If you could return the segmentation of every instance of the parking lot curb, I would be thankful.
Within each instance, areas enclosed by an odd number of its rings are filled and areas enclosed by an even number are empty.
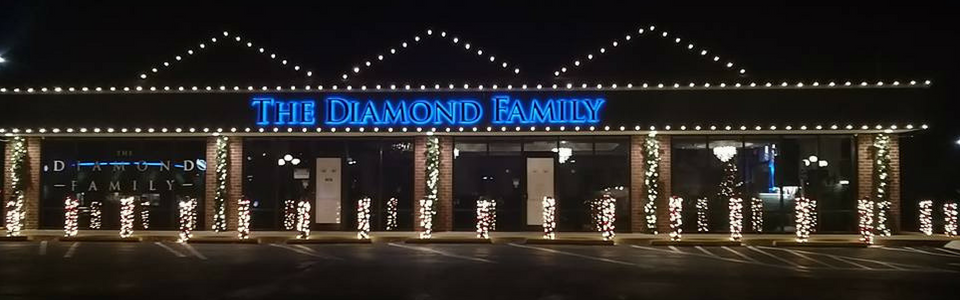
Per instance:
[[[241,239],[233,238],[194,238],[189,240],[188,239],[188,243],[195,244],[260,244],[260,239],[256,238]]]
[[[888,246],[893,246],[902,247],[906,246],[927,247],[944,247],[950,241],[946,240],[900,240],[878,239],[876,243],[877,245]]]
[[[287,244],[370,244],[372,241],[369,239],[363,239],[341,238],[319,238],[317,239],[289,239],[284,242]]]
[[[743,246],[743,243],[738,241],[720,240],[683,240],[679,241],[659,240],[655,240],[650,243],[653,246],[685,246],[689,247],[696,246]]]
[[[589,239],[527,239],[524,244],[551,245],[592,245],[611,246],[615,245],[614,241],[609,241]]]
[[[144,238],[140,237],[131,237],[123,238],[116,236],[78,236],[76,237],[61,237],[57,238],[58,241],[63,242],[142,242]]]
[[[408,239],[403,242],[411,244],[490,244],[493,242],[489,239],[471,238],[432,238],[430,239]]]
[[[23,242],[31,240],[31,238],[26,236],[3,236],[1,237],[0,238],[0,242]]]
[[[870,245],[857,241],[810,241],[801,243],[796,241],[774,241],[772,246],[779,247],[831,247],[854,248],[866,248]]]

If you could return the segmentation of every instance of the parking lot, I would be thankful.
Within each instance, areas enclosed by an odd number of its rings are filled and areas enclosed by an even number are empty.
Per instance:
[[[662,298],[696,299],[843,298],[868,299],[939,299],[952,297],[960,280],[960,250],[927,247],[818,248],[731,247],[577,246],[510,244],[475,245],[380,243],[363,245],[213,244],[182,244],[170,242],[117,243],[36,241],[0,243],[0,299],[52,299],[76,295],[94,298],[138,295],[142,298],[193,299],[288,299],[293,296],[318,299],[619,299]]]

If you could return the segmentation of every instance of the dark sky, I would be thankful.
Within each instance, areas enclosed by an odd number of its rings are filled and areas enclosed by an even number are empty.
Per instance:
[[[956,100],[957,33],[953,8],[894,6],[878,2],[845,6],[658,6],[634,1],[612,2],[590,1],[491,2],[473,1],[451,4],[410,1],[387,5],[358,0],[344,3],[263,1],[166,1],[143,4],[138,1],[1,1],[0,6],[0,53],[8,62],[0,66],[0,86],[222,85],[429,83],[526,83],[701,82],[893,80],[932,79],[935,85],[924,99],[904,99],[903,105],[928,105],[941,108],[943,114],[928,121],[934,128],[909,139],[904,148],[905,196],[959,197],[960,147],[953,143],[960,134],[952,102]],[[591,64],[555,80],[552,70],[615,40],[648,25],[655,25],[721,55],[748,69],[746,76],[739,76],[663,39],[648,38],[623,46]],[[412,43],[414,35],[423,35],[426,28],[449,31],[522,69],[518,76],[441,41],[428,41],[344,83],[339,76],[357,64],[405,41]],[[136,76],[225,30],[239,34],[314,72],[312,79],[235,44],[214,47],[141,82]]]

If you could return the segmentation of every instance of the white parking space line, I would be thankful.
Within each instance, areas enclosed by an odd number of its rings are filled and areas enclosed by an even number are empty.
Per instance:
[[[717,255],[712,253],[700,246],[696,246],[694,247],[707,255],[712,257],[715,258],[721,258],[721,257]]]
[[[739,252],[729,247],[725,246],[721,246],[721,248],[726,250],[742,258],[751,262],[757,263],[761,263],[761,262],[745,254]]]
[[[181,243],[182,246],[186,249],[192,254],[198,258],[202,260],[207,260],[207,258],[188,243]]]
[[[955,258],[959,256],[953,255],[937,253],[925,251],[917,249],[910,247],[899,248],[893,247],[882,247],[878,248],[891,251],[896,251],[910,253],[922,254],[943,257],[951,257]]]
[[[807,268],[807,267],[788,260],[772,254],[753,246],[747,246],[748,249],[752,250],[769,257],[795,267],[798,268],[803,269]]]
[[[950,250],[942,248],[933,248],[936,250],[947,253],[951,254],[959,258],[960,258],[960,253]]]
[[[624,261],[586,255],[570,252],[548,248],[525,245],[511,243],[508,245],[515,247],[528,249],[551,253],[558,254],[575,257],[604,262],[622,265],[637,267],[647,269],[653,268],[652,267],[640,264]]]
[[[76,250],[80,244],[80,242],[74,242],[63,256],[65,258],[72,258]]]
[[[269,244],[270,246],[288,250],[297,253],[309,256],[311,257],[325,259],[342,260],[341,258],[328,255],[320,253],[308,247],[301,245],[293,245],[296,246],[301,246],[299,247],[293,247],[289,245],[283,244]]]
[[[867,270],[873,270],[873,268],[867,266],[856,262],[856,261],[851,260],[836,256],[827,256],[835,260],[848,264]]]
[[[48,241],[41,241],[39,247],[38,252],[40,256],[45,256],[47,252]]]
[[[862,262],[866,262],[885,266],[891,269],[899,271],[916,271],[939,272],[956,272],[951,270],[941,269],[916,265],[889,262],[872,259],[844,256],[843,256],[799,250],[793,250],[805,254],[827,256],[839,260],[852,260]],[[871,269],[881,271],[886,269]],[[776,249],[778,248],[765,247],[764,248]]]
[[[676,247],[674,246],[669,246],[667,247],[673,251],[673,252],[678,253],[684,253],[684,251],[682,251]]]
[[[706,258],[715,259],[728,262],[757,265],[761,266],[777,268],[782,268],[800,271],[807,271],[802,269],[796,269],[791,267],[765,263],[759,261],[748,257],[729,248],[727,250],[735,253],[739,256],[743,257],[748,260],[742,260],[717,256],[710,256],[705,254],[695,253],[680,252],[636,245],[630,245],[631,247],[644,250],[660,252],[671,254],[678,254]]]
[[[153,243],[158,246],[168,251],[178,257],[186,257],[186,255],[180,252],[173,249],[166,245],[161,242],[158,241]]]
[[[486,259],[468,256],[464,256],[430,248],[405,245],[401,244],[393,243],[389,243],[390,246],[420,251],[425,252],[432,253],[447,257],[456,258],[474,261],[488,263],[496,263],[496,262]]]
[[[832,269],[836,269],[837,267],[820,260],[815,259],[805,254],[789,249],[784,248],[783,250],[788,252],[792,254],[807,260],[812,261],[819,264],[827,267]]]

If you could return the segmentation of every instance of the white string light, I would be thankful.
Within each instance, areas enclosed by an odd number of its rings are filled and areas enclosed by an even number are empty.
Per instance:
[[[147,230],[149,229],[150,221],[150,210],[149,212],[150,201],[145,198],[140,201],[140,217],[141,221],[142,229]]]
[[[477,201],[476,214],[477,212],[476,228],[477,238],[486,239],[490,238],[489,234],[495,219],[495,207],[494,200],[488,199],[481,199]]]
[[[237,228],[238,232],[238,239],[249,239],[251,218],[250,211],[250,200],[248,199],[242,198],[238,200],[237,212],[238,210],[238,224]]]
[[[215,170],[216,180],[215,184],[214,213],[214,222],[212,229],[218,233],[227,230],[226,217],[226,187],[228,183],[228,173],[227,168],[229,163],[228,148],[228,137],[220,135],[216,139],[216,155]]]
[[[646,189],[646,200],[644,204],[644,211],[647,229],[650,233],[657,234],[657,227],[656,229],[657,217],[656,213],[657,209],[656,202],[659,197],[660,189],[660,173],[659,169],[660,159],[660,144],[656,137],[656,133],[652,132],[644,139],[644,153],[645,171],[644,182]]]
[[[310,235],[310,210],[311,206],[309,202],[304,200],[302,200],[297,203],[297,208],[296,227],[298,232],[297,239],[308,239]]]
[[[954,237],[958,235],[958,204],[955,202],[949,202],[944,204],[943,208],[944,212],[944,233],[949,237]]]
[[[371,199],[366,197],[358,200],[357,205],[357,239],[370,239],[370,221],[371,211],[370,213]]]
[[[387,213],[386,215],[387,219],[386,226],[386,230],[396,230],[398,227],[398,210],[397,212],[398,206],[398,199],[391,197],[387,202]]]
[[[922,233],[928,236],[933,235],[933,200],[923,200],[919,202],[919,228]]]
[[[873,226],[874,222],[873,218],[875,207],[875,203],[868,199],[860,199],[858,202],[859,224],[859,229],[861,236],[860,241],[867,244],[874,244],[874,239]]]
[[[434,201],[430,199],[420,199],[420,226],[422,227],[422,231],[418,234],[421,239],[429,239],[432,237],[433,223],[433,218],[436,213],[433,207],[434,205]]]
[[[124,197],[120,198],[120,232],[119,234],[121,238],[127,238],[132,236],[135,216],[134,217],[135,204],[134,197],[130,196],[131,197]]]
[[[355,63],[349,71],[344,72],[340,75],[340,79],[345,80],[357,75],[392,56],[397,54],[410,46],[420,44],[424,41],[430,39],[440,39],[449,41],[455,47],[462,48],[470,54],[474,54],[482,60],[493,64],[497,66],[501,69],[509,72],[515,75],[520,73],[520,69],[516,67],[497,56],[486,52],[475,45],[464,41],[453,34],[442,30],[438,33],[431,29],[427,29],[424,36],[414,35],[412,44],[401,40],[399,49],[395,47],[377,55],[375,59],[366,59],[361,63]]]
[[[879,235],[887,236],[891,236],[891,227],[889,221],[891,204],[888,193],[891,180],[889,172],[891,159],[890,154],[890,136],[880,133],[875,136],[873,145],[874,155],[873,159],[875,161],[873,170],[874,186],[874,199],[877,211],[876,223],[876,230]]]
[[[185,51],[186,55],[175,55],[172,60],[163,61],[163,62],[142,72],[138,76],[139,79],[144,80],[166,69],[171,68],[176,64],[185,60],[197,54],[202,51],[214,46],[226,43],[254,50],[255,52],[263,55],[278,63],[283,68],[290,68],[295,72],[304,74],[307,77],[313,77],[313,72],[302,67],[298,64],[292,63],[286,59],[280,58],[276,53],[268,51],[264,48],[259,46],[247,39],[243,39],[239,35],[235,35],[231,38],[231,34],[224,30],[222,37],[214,36],[209,39],[209,45],[206,41],[198,44],[198,48],[189,48]],[[232,39],[233,43],[229,42]]]
[[[601,233],[601,235],[604,241],[609,241],[613,239],[615,235],[616,209],[616,199],[609,195],[605,194],[601,198],[596,200],[599,207],[598,212],[599,213],[596,219],[598,219],[597,228]]]
[[[283,222],[285,230],[294,230],[296,222],[296,208],[295,201],[289,199],[284,201],[284,220]]]
[[[739,241],[742,239],[743,221],[743,202],[742,198],[734,197],[729,199],[729,217],[730,239],[732,241]]]
[[[80,202],[77,198],[67,196],[65,199],[65,206],[64,211],[65,215],[64,232],[64,237],[73,237],[77,235],[78,231],[79,208]]]
[[[751,208],[752,228],[753,232],[760,233],[763,231],[763,215],[764,207],[763,200],[759,198],[752,198],[751,203]]]
[[[551,240],[556,238],[556,200],[552,197],[544,197],[542,201],[543,212],[542,213],[542,225],[544,234],[543,237],[545,239],[551,239]]]
[[[7,236],[14,237],[20,236],[24,225],[25,216],[25,212],[23,208],[25,197],[25,189],[24,181],[22,177],[26,175],[25,161],[27,157],[27,150],[26,141],[23,137],[15,136],[12,140],[12,147],[8,158],[10,162],[9,172],[11,181],[11,188],[12,194],[5,206],[5,224],[7,232]]]
[[[102,214],[101,208],[102,204],[100,201],[92,201],[90,204],[90,224],[88,228],[96,230],[101,228]]]
[[[438,201],[440,169],[440,149],[439,138],[431,134],[426,137],[426,165],[425,174],[426,178],[425,183],[426,192],[425,199],[420,199],[420,223],[422,230],[419,237],[423,239],[428,239],[432,237],[433,223],[433,219],[436,214],[436,207]]]
[[[807,198],[800,197],[795,199],[795,217],[796,239],[797,242],[804,243],[808,242],[810,234],[814,226],[813,219],[813,213],[816,209],[815,202]]]
[[[703,197],[698,199],[696,203],[697,217],[697,232],[705,232],[709,231],[708,210],[709,202],[707,198]]]
[[[178,242],[185,243],[193,236],[192,231],[196,226],[196,218],[197,198],[190,198],[180,201],[178,205],[179,209],[179,229]]]
[[[584,58],[580,58],[574,59],[571,67],[561,66],[555,69],[553,73],[554,77],[558,77],[570,70],[576,69],[595,59],[613,49],[621,46],[621,43],[627,43],[632,41],[637,37],[644,37],[646,36],[668,38],[669,32],[655,26],[640,27],[635,33],[627,34],[623,36],[623,41],[615,40],[610,43],[613,48],[600,47],[597,52],[591,52],[586,54]],[[705,48],[697,47],[695,43],[689,41],[682,43],[684,39],[678,38],[673,38],[673,43],[685,50],[692,55],[700,54],[698,56],[710,59],[713,63],[717,63],[729,70],[741,75],[746,73],[746,68],[737,68],[733,62],[716,55],[707,55],[712,52]]]
[[[680,241],[682,237],[682,213],[683,199],[679,197],[673,196],[669,199],[669,215],[671,232],[669,234],[671,241]]]

